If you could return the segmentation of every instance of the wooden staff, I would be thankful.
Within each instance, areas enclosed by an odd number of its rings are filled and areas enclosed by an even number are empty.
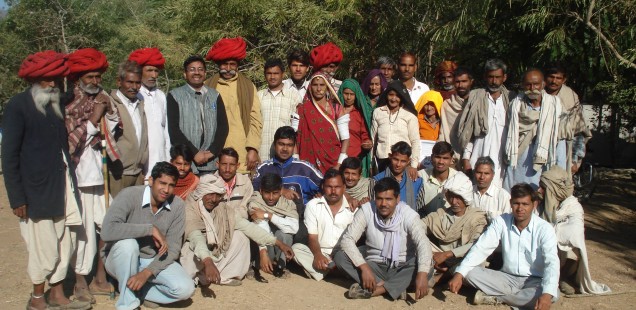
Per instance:
[[[109,207],[109,177],[107,163],[107,152],[106,150],[107,144],[106,140],[107,124],[105,116],[102,116],[101,127],[100,133],[102,150],[101,148],[102,162],[102,170],[104,181],[104,188],[105,208],[108,209]]]

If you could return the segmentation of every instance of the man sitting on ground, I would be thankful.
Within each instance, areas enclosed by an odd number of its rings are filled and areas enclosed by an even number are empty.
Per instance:
[[[400,200],[404,202],[415,211],[419,210],[423,205],[417,203],[416,198],[424,193],[420,193],[423,189],[422,185],[423,179],[420,177],[414,180],[410,179],[407,173],[407,168],[409,167],[412,150],[408,143],[401,141],[394,144],[391,148],[391,152],[389,155],[390,163],[386,170],[374,176],[374,180],[378,181],[386,177],[390,177],[399,182],[400,186]]]
[[[105,262],[106,271],[118,281],[120,295],[115,306],[119,309],[134,309],[140,306],[139,297],[150,303],[167,304],[190,298],[194,291],[194,286],[183,267],[176,262],[181,246],[185,220],[184,203],[180,198],[173,196],[173,190],[179,176],[177,169],[167,162],[159,162],[153,167],[149,181],[149,186],[136,186],[123,189],[115,198],[107,212],[103,221],[101,237],[107,243],[102,250],[102,256]]]
[[[282,186],[282,179],[278,174],[269,173],[264,175],[261,180],[260,191],[254,193],[248,204],[248,209],[252,220],[262,229],[275,236],[277,240],[289,246],[293,244],[293,236],[298,231],[299,225],[299,217],[294,202],[281,196]],[[278,277],[289,275],[285,269],[287,260],[284,252],[279,249],[272,246],[259,246],[259,253],[256,257],[256,266],[260,266],[260,270],[274,275]]]
[[[492,181],[495,179],[495,163],[489,156],[477,158],[473,172],[476,183],[473,189],[474,207],[486,212],[487,219],[489,224],[496,218],[502,214],[507,213],[511,213],[510,200],[510,194],[495,182]]]
[[[374,185],[375,200],[362,206],[360,211],[355,214],[354,219],[343,235],[341,243],[342,251],[338,251],[334,258],[337,266],[356,281],[350,288],[347,297],[352,299],[379,296],[387,293],[394,300],[405,293],[413,278],[415,278],[415,298],[419,299],[428,294],[428,288],[429,272],[431,268],[431,250],[424,227],[419,219],[419,215],[404,202],[400,201],[399,184],[393,178],[383,178]],[[364,233],[366,238],[365,245],[358,248],[356,243]]]
[[[225,180],[210,173],[201,177],[198,187],[187,199],[185,212],[186,222],[185,234],[186,240],[181,251],[181,263],[192,278],[198,277],[198,284],[205,287],[212,283],[230,286],[239,286],[249,267],[250,259],[250,251],[248,238],[260,245],[275,245],[284,252],[288,260],[294,256],[290,247],[279,241],[273,236],[241,216],[238,209],[231,206],[221,199],[225,194]]]
[[[562,292],[569,295],[577,293],[586,294],[603,294],[611,292],[610,288],[606,285],[593,281],[590,274],[585,242],[584,225],[584,211],[578,200],[573,194],[574,187],[571,178],[571,174],[557,166],[555,166],[541,175],[539,192],[543,198],[543,203],[540,208],[542,217],[554,225],[558,241],[557,245],[561,268],[559,285]]]
[[[194,154],[190,150],[185,144],[176,144],[170,150],[171,164],[176,167],[179,173],[179,179],[178,179],[174,189],[174,194],[184,200],[185,200],[190,193],[195,190],[199,182],[199,177],[194,174],[191,170],[191,165],[194,158]]]
[[[504,303],[512,307],[536,309],[549,309],[558,298],[559,262],[557,251],[557,240],[553,227],[533,212],[538,203],[538,197],[530,185],[524,183],[513,186],[511,190],[511,198],[512,214],[505,214],[495,219],[474,245],[456,270],[454,277],[449,282],[450,292],[457,293],[464,282],[478,289],[474,299],[474,304],[487,304],[492,305]],[[486,269],[478,266],[501,244],[504,264],[501,270]]]
[[[292,246],[295,256],[295,260],[305,271],[310,277],[318,281],[322,280],[335,266],[332,260],[332,254],[340,239],[343,232],[352,221],[354,216],[346,199],[343,199],[344,187],[344,177],[336,170],[332,168],[326,171],[321,187],[322,189],[322,197],[311,200],[306,206],[304,220],[308,233],[308,245],[301,243],[296,243]]]
[[[441,208],[422,219],[426,227],[427,234],[432,243],[434,268],[441,273],[437,280],[445,275],[452,275],[456,267],[484,230],[487,222],[485,212],[472,207],[473,201],[472,184],[470,180],[465,174],[459,172],[447,180],[444,186],[445,200],[450,204],[450,208]]]
[[[365,203],[369,202],[373,196],[373,186],[375,182],[374,179],[362,177],[362,168],[361,159],[354,157],[349,157],[343,161],[339,169],[344,176],[346,189],[345,190],[345,195],[350,205],[354,210]]]

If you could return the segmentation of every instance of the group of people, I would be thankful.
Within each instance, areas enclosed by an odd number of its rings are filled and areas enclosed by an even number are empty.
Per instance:
[[[418,300],[432,287],[446,281],[455,294],[463,284],[476,287],[475,304],[505,303],[513,307],[547,309],[563,293],[605,293],[609,288],[590,279],[583,229],[583,209],[573,195],[571,175],[585,154],[585,143],[590,137],[576,93],[565,85],[566,71],[556,65],[545,70],[529,69],[522,78],[523,91],[517,94],[504,88],[507,66],[498,59],[487,60],[484,69],[485,88],[473,89],[473,73],[446,60],[435,69],[435,91],[416,79],[417,57],[407,51],[397,61],[382,56],[361,84],[354,79],[335,79],[343,53],[333,42],[318,46],[309,53],[294,49],[285,62],[276,58],[264,62],[265,89],[260,90],[238,69],[246,54],[246,42],[239,37],[218,40],[204,57],[192,55],[183,62],[185,84],[165,93],[158,88],[158,79],[166,61],[158,48],[135,49],[117,68],[116,88],[109,93],[101,86],[102,74],[110,67],[105,54],[89,47],[65,55],[51,50],[28,55],[18,73],[31,87],[12,98],[5,108],[2,165],[11,208],[20,219],[20,230],[28,249],[28,272],[34,287],[26,309],[90,309],[96,295],[113,293],[111,276],[119,294],[115,307],[127,310],[190,299],[197,285],[206,290],[211,284],[239,286],[245,277],[267,282],[262,272],[286,279],[291,260],[318,282],[330,274],[344,273],[354,280],[346,296],[352,299],[384,295],[394,299],[407,298],[407,288],[413,287]],[[66,298],[61,285],[70,267],[75,273],[74,300]],[[213,61],[219,72],[207,79],[207,61]],[[47,280],[51,289],[47,300],[44,295]]]

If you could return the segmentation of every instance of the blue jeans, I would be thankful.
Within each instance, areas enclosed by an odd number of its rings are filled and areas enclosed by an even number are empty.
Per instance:
[[[150,277],[148,281],[140,291],[136,293],[127,287],[127,283],[129,278],[145,268],[155,259],[151,258],[146,259],[139,257],[139,245],[135,239],[125,239],[116,242],[109,251],[105,261],[105,267],[107,272],[112,276],[118,280],[120,295],[116,303],[116,309],[134,309],[140,306],[139,296],[147,300],[160,304],[169,304],[178,301],[188,299],[193,295],[195,287],[193,282],[181,265],[175,262],[172,263],[155,277]]]

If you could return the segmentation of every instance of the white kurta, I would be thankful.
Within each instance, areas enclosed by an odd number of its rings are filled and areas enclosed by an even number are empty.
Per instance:
[[[470,160],[471,167],[474,167],[478,158],[488,156],[492,159],[495,164],[495,180],[497,184],[501,184],[502,172],[501,166],[502,148],[505,145],[503,140],[505,139],[504,132],[506,120],[506,112],[503,101],[503,95],[501,95],[495,100],[488,94],[489,107],[488,110],[488,133],[482,137],[477,137],[472,141],[467,144],[462,158]]]
[[[149,154],[146,179],[149,177],[152,169],[157,162],[166,161],[171,160],[169,155],[171,144],[167,125],[166,106],[167,102],[165,93],[157,88],[150,90],[142,85],[138,95],[144,102],[144,110],[146,114],[148,133],[148,142]]]

